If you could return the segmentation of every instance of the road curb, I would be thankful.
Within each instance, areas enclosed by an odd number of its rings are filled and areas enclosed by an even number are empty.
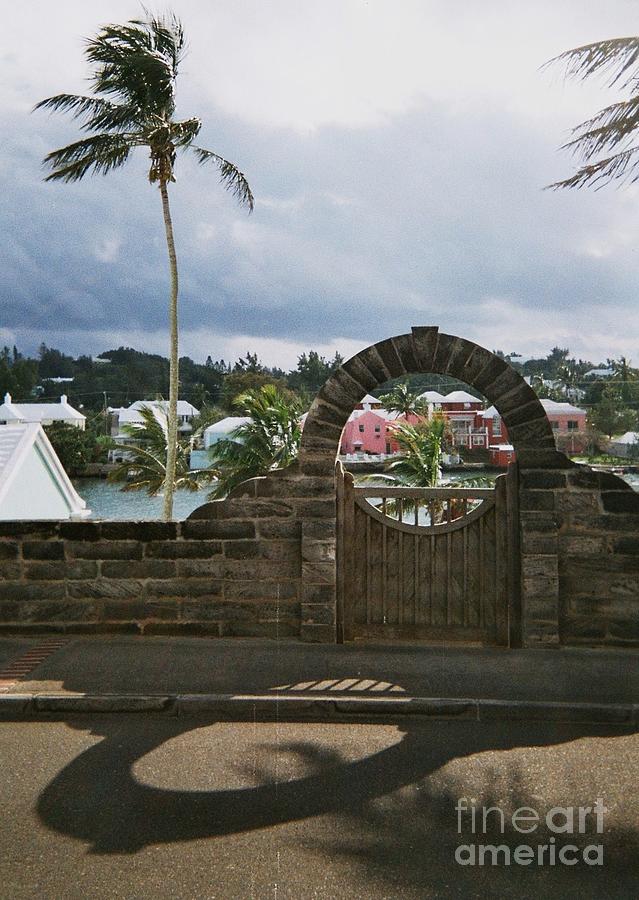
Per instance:
[[[557,722],[589,724],[639,725],[639,704],[604,704],[459,698],[391,697],[336,697],[332,695],[305,697],[291,695],[235,694],[170,694],[156,695],[112,694],[0,694],[0,720],[59,717],[74,714],[107,714],[148,713],[167,716],[206,716],[229,720],[293,720],[334,721],[342,719],[415,716],[427,719],[459,719],[483,722],[504,720]]]

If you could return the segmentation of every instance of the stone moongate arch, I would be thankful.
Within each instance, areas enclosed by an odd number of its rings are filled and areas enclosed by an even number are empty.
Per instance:
[[[506,361],[480,346],[463,338],[442,333],[435,326],[413,327],[411,333],[396,336],[374,344],[349,359],[324,384],[310,408],[304,427],[300,451],[300,459],[324,457],[327,463],[333,466],[338,453],[342,430],[355,406],[366,394],[393,378],[408,374],[431,373],[455,377],[481,392],[498,410],[507,427],[510,440],[517,452],[523,449],[555,449],[554,435],[545,411],[534,391]]]
[[[432,373],[452,376],[478,390],[497,408],[507,427],[509,438],[515,449],[520,467],[561,469],[573,465],[564,455],[556,451],[553,432],[545,411],[534,391],[508,363],[483,347],[463,338],[439,332],[436,326],[423,326],[372,345],[345,362],[324,384],[311,406],[303,430],[299,460],[300,475],[315,480],[315,496],[323,496],[324,507],[317,507],[319,516],[325,516],[329,499],[336,503],[335,467],[343,428],[355,406],[364,396],[389,380],[409,374]],[[301,636],[307,640],[336,640],[336,516],[332,523],[306,514],[301,523],[302,545],[302,615]],[[541,564],[537,553],[532,564],[522,554],[522,631],[524,643],[558,643],[558,581],[557,530],[551,522],[544,522],[545,552]],[[528,577],[528,569],[535,570],[535,578]]]

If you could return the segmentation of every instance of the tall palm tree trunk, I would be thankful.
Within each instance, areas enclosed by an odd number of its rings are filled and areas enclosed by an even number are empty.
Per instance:
[[[177,304],[178,300],[178,271],[167,185],[165,180],[160,180],[160,186],[171,277],[171,289],[169,305],[170,340],[169,397],[169,405],[167,419],[167,450],[166,475],[164,487],[163,518],[168,521],[172,518],[176,465],[177,439],[177,406],[179,383],[178,330]]]

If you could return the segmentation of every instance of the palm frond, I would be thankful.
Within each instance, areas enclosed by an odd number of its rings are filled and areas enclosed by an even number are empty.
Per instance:
[[[235,165],[214,152],[191,145],[191,149],[195,152],[200,164],[211,162],[217,166],[220,172],[220,179],[222,183],[236,198],[240,203],[248,206],[251,213],[254,208],[254,198],[247,180],[244,175]]]
[[[639,178],[639,159],[635,156],[639,151],[639,147],[634,147],[612,156],[582,167],[570,178],[548,185],[545,189],[556,190],[566,188],[578,188],[588,185],[595,186],[597,190],[613,180],[620,179],[624,182],[635,183]]]
[[[185,147],[191,144],[193,140],[199,133],[201,129],[201,119],[194,117],[186,120],[171,123],[170,129],[171,139],[176,147]]]
[[[608,83],[611,87],[620,81],[623,89],[636,80],[639,73],[639,37],[632,36],[598,41],[563,52],[546,63],[543,68],[561,63],[565,66],[566,77],[574,77],[585,79],[598,72],[609,74],[610,79]]]
[[[90,170],[104,174],[124,164],[127,160],[132,147],[136,144],[135,136],[124,134],[112,134],[104,133],[80,140],[50,153],[44,159],[44,165],[52,170],[45,180],[50,181],[60,180],[66,182],[78,181]]]
[[[133,107],[121,104],[115,104],[103,98],[68,94],[58,94],[41,101],[34,106],[34,111],[40,109],[48,109],[52,111],[70,112],[76,120],[86,115],[87,119],[80,127],[84,130],[95,130],[106,129],[115,131],[133,127],[139,123],[139,110]]]

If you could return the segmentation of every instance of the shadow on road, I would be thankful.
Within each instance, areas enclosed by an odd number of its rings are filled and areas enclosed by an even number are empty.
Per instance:
[[[477,788],[477,762],[467,759],[476,754],[523,748],[553,748],[582,738],[632,734],[631,729],[541,724],[394,721],[402,737],[397,743],[353,761],[311,739],[273,745],[273,752],[292,754],[302,761],[309,775],[276,782],[268,772],[259,773],[257,786],[213,791],[169,790],[140,783],[133,774],[134,764],[172,738],[216,724],[202,719],[156,719],[146,716],[128,720],[118,718],[69,719],[67,724],[103,736],[103,740],[80,754],[53,779],[39,797],[37,811],[44,825],[57,832],[88,842],[94,854],[134,854],[145,847],[248,832],[327,815],[335,815],[344,827],[315,829],[305,844],[324,856],[348,858],[362,867],[363,877],[416,888],[445,884],[454,876],[455,891],[480,885],[489,868],[460,867],[454,863],[455,846],[472,840],[509,846],[544,843],[544,834],[521,835],[508,821],[502,834],[496,815],[485,836],[472,837],[467,828],[460,837],[454,807],[460,794],[512,811],[522,806],[540,808],[540,798],[530,788],[530,773],[505,772],[497,766],[482,772],[483,784]],[[575,836],[575,845],[605,843],[605,868],[578,866],[492,868],[484,896],[492,896],[501,878],[525,878],[516,896],[537,895],[548,877],[568,896],[626,897],[626,884],[638,883],[639,836],[632,826],[608,829],[603,837],[595,834],[593,817],[587,817],[589,834]],[[438,771],[454,759],[467,766],[461,780],[451,783]],[[596,796],[569,796],[569,787],[561,805],[594,802]],[[238,740],[236,759],[242,764],[242,739]],[[544,765],[552,765],[552,749]],[[178,763],[188,768],[188,757]]]

